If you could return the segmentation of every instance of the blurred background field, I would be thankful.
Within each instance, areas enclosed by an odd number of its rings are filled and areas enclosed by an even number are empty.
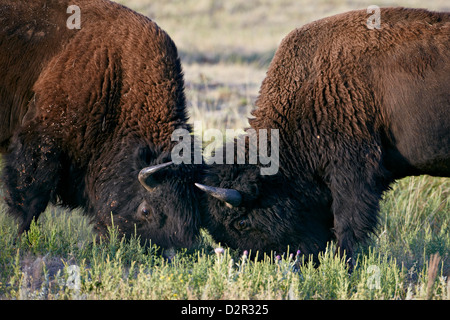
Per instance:
[[[317,270],[307,264],[299,269],[286,253],[279,260],[269,257],[258,263],[228,250],[220,257],[213,250],[217,245],[204,231],[197,248],[189,251],[180,250],[169,265],[154,248],[148,253],[135,240],[127,241],[115,238],[113,229],[111,240],[103,242],[94,241],[95,235],[79,209],[72,212],[50,206],[33,227],[28,238],[16,239],[17,225],[5,214],[5,206],[0,203],[0,299],[450,299],[450,179],[423,176],[403,179],[394,185],[381,204],[381,226],[368,245],[358,248],[355,271],[349,277],[345,263],[332,255],[333,247],[322,258],[322,264]],[[361,1],[355,0],[283,0],[279,1],[259,0],[118,0],[123,4],[151,18],[169,34],[178,47],[185,75],[187,103],[192,122],[201,120],[203,128],[240,129],[248,126],[247,118],[254,107],[260,85],[276,49],[283,37],[291,30],[317,19],[354,9],[366,9],[369,5],[423,7],[433,10],[450,11],[450,2],[446,0]]]

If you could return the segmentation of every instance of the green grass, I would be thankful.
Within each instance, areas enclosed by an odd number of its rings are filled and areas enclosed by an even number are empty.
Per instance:
[[[256,253],[250,253],[250,257],[239,256],[236,252],[228,249],[221,255],[214,253],[215,244],[204,230],[195,249],[178,251],[170,263],[162,258],[158,247],[142,248],[136,238],[129,240],[119,239],[114,228],[110,229],[109,240],[98,239],[80,212],[70,212],[50,206],[37,223],[33,223],[28,236],[16,240],[17,226],[13,220],[4,214],[4,206],[0,215],[0,299],[7,299],[241,299],[450,299],[450,286],[448,281],[450,246],[450,196],[450,183],[448,179],[425,177],[409,178],[399,181],[386,196],[382,204],[380,230],[367,246],[360,247],[356,255],[356,264],[353,273],[349,276],[346,264],[334,255],[335,246],[331,242],[327,251],[320,257],[321,263],[317,269],[306,261],[301,265],[298,259],[287,252],[279,260],[272,255],[256,261]],[[441,259],[430,263],[438,254]]]

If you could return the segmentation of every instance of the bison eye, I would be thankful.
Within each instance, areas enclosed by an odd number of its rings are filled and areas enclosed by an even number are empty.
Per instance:
[[[148,216],[150,213],[150,211],[145,207],[143,208],[142,208],[141,212],[144,216]]]
[[[236,229],[242,231],[248,228],[249,224],[249,223],[248,219],[244,218],[243,219],[237,220],[236,220],[234,224]]]
[[[138,207],[137,213],[139,217],[143,219],[147,219],[150,218],[151,214],[152,214],[152,210],[145,201]]]

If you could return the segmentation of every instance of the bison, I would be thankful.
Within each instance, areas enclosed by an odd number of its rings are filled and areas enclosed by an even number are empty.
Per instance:
[[[20,220],[19,233],[27,231],[33,219],[37,219],[49,202],[71,208],[80,207],[91,217],[96,230],[104,234],[112,221],[121,234],[129,236],[135,234],[145,241],[150,239],[163,248],[183,246],[188,247],[194,240],[200,224],[194,182],[198,181],[199,167],[171,164],[171,132],[178,128],[189,130],[185,103],[183,74],[176,46],[168,35],[149,19],[121,5],[105,0],[49,0],[30,1],[0,0],[0,150],[4,157],[3,181],[8,212]]]
[[[383,8],[380,13],[381,23],[378,27],[368,26],[369,15],[366,10],[354,11],[315,21],[291,32],[280,44],[262,84],[250,124],[257,133],[262,129],[279,130],[279,141],[270,141],[279,144],[279,171],[274,175],[262,175],[260,171],[261,164],[212,165],[202,183],[196,185],[207,194],[207,202],[203,209],[202,221],[215,240],[235,248],[283,252],[289,247],[317,259],[318,253],[325,249],[328,241],[336,239],[338,251],[352,257],[356,243],[363,243],[377,228],[379,203],[383,193],[397,179],[412,175],[450,176],[450,13],[404,8]],[[237,148],[236,141],[224,146],[228,153]]]

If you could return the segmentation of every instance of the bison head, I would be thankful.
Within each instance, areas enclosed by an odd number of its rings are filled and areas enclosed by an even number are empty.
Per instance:
[[[316,261],[319,252],[325,249],[327,242],[333,238],[332,227],[333,219],[330,210],[330,196],[318,186],[318,182],[288,179],[280,173],[273,176],[262,176],[258,166],[244,165],[217,165],[209,168],[209,173],[202,184],[196,183],[197,187],[202,190],[207,198],[202,218],[204,224],[215,240],[236,249],[257,251],[267,253],[274,251],[281,253],[286,251],[289,246],[291,252],[299,250],[305,255],[312,254]]]
[[[197,206],[199,193],[194,184],[199,175],[201,166],[197,165],[175,165],[170,160],[170,154],[158,151],[153,151],[148,147],[142,147],[132,156],[117,155],[117,162],[103,166],[104,169],[95,183],[101,191],[97,195],[100,199],[94,215],[95,228],[102,234],[106,234],[109,226],[114,225],[118,230],[120,234],[129,237],[135,235],[140,237],[141,243],[154,244],[165,249],[181,247],[190,247],[194,242],[199,232],[200,220]]]

